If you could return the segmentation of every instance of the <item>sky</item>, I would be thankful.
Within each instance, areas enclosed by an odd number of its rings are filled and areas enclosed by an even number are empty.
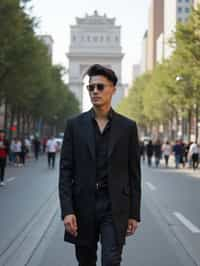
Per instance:
[[[100,15],[106,14],[110,18],[116,17],[116,25],[121,25],[121,41],[122,51],[125,55],[122,64],[122,81],[125,83],[130,83],[132,78],[132,65],[140,62],[142,46],[142,39],[146,29],[147,29],[148,17],[149,0],[100,0],[74,0],[70,1],[64,0],[32,0],[33,9],[32,14],[39,19],[39,25],[36,31],[39,34],[49,34],[54,38],[53,57],[53,63],[58,64],[58,63],[64,65],[67,69],[68,65],[68,60],[65,54],[68,52],[70,36],[70,25],[75,25],[75,17],[84,17],[87,12],[90,15],[94,13],[96,9]]]

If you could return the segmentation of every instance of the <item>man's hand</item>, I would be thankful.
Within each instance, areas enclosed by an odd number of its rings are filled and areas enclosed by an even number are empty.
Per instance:
[[[68,232],[75,237],[77,237],[78,233],[78,229],[77,224],[76,216],[72,214],[73,215],[69,215],[65,216],[64,221],[64,225],[67,232]]]
[[[139,222],[134,219],[129,219],[128,222],[128,226],[126,234],[126,236],[129,236],[134,234],[138,226]]]

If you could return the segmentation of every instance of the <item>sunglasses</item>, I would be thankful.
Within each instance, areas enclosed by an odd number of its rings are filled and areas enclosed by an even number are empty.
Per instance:
[[[87,87],[88,91],[93,92],[95,88],[96,87],[98,91],[102,91],[106,88],[104,87],[111,86],[109,84],[97,83],[95,84],[91,84],[87,85]]]

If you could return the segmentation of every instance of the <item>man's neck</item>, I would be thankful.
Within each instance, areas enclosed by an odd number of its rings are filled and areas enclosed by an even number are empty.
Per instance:
[[[111,108],[110,104],[109,106],[97,107],[93,106],[94,112],[95,110],[96,119],[107,119],[108,112],[109,112]]]

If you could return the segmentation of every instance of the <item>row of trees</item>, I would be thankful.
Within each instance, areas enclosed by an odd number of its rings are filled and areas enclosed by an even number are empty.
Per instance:
[[[162,130],[165,134],[165,137],[173,138],[182,137],[187,137],[188,142],[193,133],[197,141],[198,137],[198,127],[200,107],[200,6],[194,10],[186,24],[178,24],[175,32],[174,37],[171,41],[171,45],[174,46],[174,52],[170,59],[165,61],[161,64],[158,64],[152,72],[148,72],[139,77],[134,83],[131,88],[128,97],[123,100],[119,107],[119,111],[136,120],[140,126],[148,135],[153,127],[159,129],[162,125]],[[182,132],[182,136],[177,136],[178,131]]]
[[[22,135],[30,132],[34,133],[37,131],[42,132],[45,127],[55,129],[55,124],[58,130],[63,130],[66,118],[71,115],[79,112],[79,105],[73,94],[69,90],[67,86],[63,81],[64,68],[58,65],[52,65],[48,50],[44,44],[36,35],[34,30],[37,26],[36,19],[28,15],[27,9],[30,4],[29,0],[20,1],[18,0],[1,0],[0,9],[0,100],[1,107],[4,109],[4,128],[11,132],[10,128],[16,123],[17,134]]]

